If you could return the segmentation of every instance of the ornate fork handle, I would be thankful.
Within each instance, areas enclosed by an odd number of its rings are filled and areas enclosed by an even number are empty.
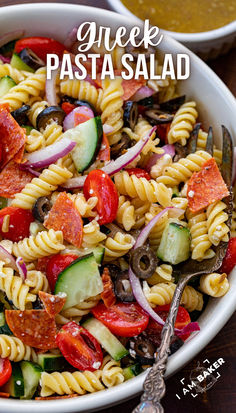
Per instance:
[[[160,402],[165,394],[166,388],[164,380],[164,375],[170,350],[170,346],[171,340],[174,334],[174,326],[182,294],[184,289],[192,275],[180,279],[175,291],[167,319],[162,331],[162,339],[161,344],[158,350],[156,361],[148,373],[143,386],[144,392],[141,398],[141,402],[133,411],[133,413],[164,413],[164,410]]]

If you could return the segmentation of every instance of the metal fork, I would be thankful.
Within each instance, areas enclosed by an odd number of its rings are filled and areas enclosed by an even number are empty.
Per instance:
[[[162,331],[162,339],[161,344],[157,352],[157,356],[154,364],[149,371],[145,380],[143,388],[144,392],[141,398],[141,402],[133,411],[133,413],[163,413],[164,409],[160,403],[165,394],[166,388],[164,378],[170,348],[171,340],[174,335],[174,327],[179,306],[183,291],[190,280],[194,277],[217,271],[220,267],[223,259],[225,255],[228,243],[222,241],[215,250],[215,255],[213,258],[199,262],[190,259],[185,262],[180,264],[176,270],[180,277],[174,294],[167,319]],[[228,197],[223,200],[227,206],[228,219],[227,224],[230,228],[231,222],[233,205],[232,202],[232,189],[231,185],[232,179],[233,149],[232,139],[229,132],[224,125],[222,126],[223,140],[221,173],[230,193]],[[188,152],[191,153],[195,152],[197,148],[197,140],[200,127],[200,124],[197,124],[194,129],[189,140],[188,147]],[[213,137],[212,128],[209,128],[206,145],[206,149],[212,156],[213,152]]]

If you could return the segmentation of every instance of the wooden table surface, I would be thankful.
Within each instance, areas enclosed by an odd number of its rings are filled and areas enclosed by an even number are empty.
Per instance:
[[[236,412],[236,360],[235,356],[236,342],[236,312],[220,332],[204,350],[200,353],[184,368],[167,381],[167,394],[163,402],[166,413],[232,413]],[[204,366],[203,361],[207,359],[212,363],[220,358],[224,358],[225,362],[220,371],[221,376],[211,389],[206,392],[199,393],[197,397],[193,399],[189,392],[183,397],[183,387],[180,381],[183,377],[189,384],[189,376],[192,370],[196,369],[199,363]],[[236,97],[236,48],[224,56],[208,62],[209,65],[226,84]],[[119,413],[122,411],[125,413],[130,413],[139,401],[139,396],[120,405],[101,411],[101,413]],[[106,0],[54,1],[50,2],[61,3],[74,3],[110,9]],[[0,6],[23,3],[35,3],[32,1],[0,0]],[[180,401],[176,396],[176,393],[181,397]],[[42,0],[41,2],[49,2],[46,0]]]

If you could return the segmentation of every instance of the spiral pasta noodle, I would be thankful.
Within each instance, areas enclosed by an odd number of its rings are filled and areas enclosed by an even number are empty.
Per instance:
[[[165,168],[163,175],[157,178],[155,182],[162,183],[168,186],[172,187],[178,185],[183,182],[184,183],[192,176],[193,172],[198,172],[201,168],[204,163],[211,158],[210,154],[204,151],[197,151],[197,152],[190,154],[185,158],[180,159],[179,161]]]
[[[79,194],[67,194],[74,203],[81,216],[84,217],[88,218],[89,217],[95,217],[97,216],[97,212],[93,210],[97,204],[98,200],[98,198],[96,197],[90,197],[87,201],[85,198],[83,194],[81,193],[77,193]]]
[[[124,255],[132,248],[135,242],[134,238],[130,235],[128,234],[124,234],[120,232],[117,232],[114,237],[115,238],[108,237],[105,242],[105,253],[104,260],[105,262],[109,262],[123,256]]]
[[[227,274],[212,273],[210,274],[202,275],[200,279],[200,289],[203,293],[207,294],[212,297],[219,297],[223,296],[228,292],[229,288],[229,283],[227,278]]]
[[[102,96],[102,89],[97,89],[92,85],[89,82],[81,80],[65,80],[60,83],[60,89],[61,93],[72,97],[76,99],[82,100],[86,100],[93,104],[98,111],[100,111],[100,108]]]
[[[37,116],[46,108],[50,106],[46,100],[41,100],[43,99],[39,98],[33,102],[29,111],[28,114],[29,119],[31,123],[35,128],[37,124]],[[30,104],[31,104],[30,100],[29,103]]]
[[[120,367],[120,363],[114,360],[108,355],[104,358],[102,366],[102,381],[107,388],[109,388],[124,382],[124,377],[122,368]]]
[[[93,307],[95,307],[98,303],[100,299],[100,296],[94,296],[96,297],[91,297],[88,299],[76,305],[65,310],[62,310],[61,313],[56,316],[56,322],[59,324],[65,324],[70,321],[72,320],[77,322],[78,323],[81,319],[81,318],[89,313]]]
[[[34,349],[29,346],[24,344],[20,339],[16,337],[3,334],[0,334],[0,357],[4,358],[8,358],[11,361],[18,362],[22,360],[32,361],[37,362],[37,356],[34,350]]]
[[[55,121],[51,121],[53,122],[48,123],[46,127],[42,133],[45,141],[45,146],[48,146],[54,143],[58,140],[62,138],[63,133],[62,128],[62,126],[57,124]]]
[[[25,148],[27,152],[31,152],[30,153],[40,149],[41,147],[45,146],[45,142],[44,137],[42,133],[35,129],[32,129],[29,135],[27,135],[26,140],[26,144]]]
[[[164,230],[168,222],[168,213],[166,212],[158,221],[153,227],[150,232],[149,235],[149,239],[150,247],[155,251],[157,251],[157,249],[160,244],[161,238]],[[160,207],[156,205],[152,205],[149,211],[145,215],[145,225],[147,225],[160,211],[161,213],[161,209]]]
[[[155,179],[162,175],[166,167],[171,165],[172,163],[172,159],[170,155],[168,154],[164,154],[162,157],[157,160],[156,164],[151,167],[151,169],[150,174],[151,178]]]
[[[22,277],[13,275],[13,270],[6,268],[2,268],[1,273],[3,273],[4,277],[1,274],[0,279],[0,288],[6,295],[9,301],[10,299],[16,308],[21,310],[25,310],[25,308],[31,308],[32,304],[36,299],[36,295],[28,291],[30,290],[29,286],[23,282]]]
[[[129,175],[127,171],[123,171],[116,174],[114,178],[115,180],[115,184],[119,193],[123,195],[127,195],[133,198],[139,197],[142,201],[157,202],[161,205],[166,207],[171,205],[171,201],[172,191],[168,188],[162,183],[158,183],[154,180],[149,180],[149,181],[145,178],[137,178],[136,175]]]
[[[148,279],[148,284],[154,285],[162,282],[171,281],[173,280],[172,274],[173,270],[172,266],[167,264],[160,264],[156,269],[153,275],[149,278]]]
[[[73,175],[69,171],[56,165],[52,164],[47,168],[43,170],[43,171],[38,178],[33,178],[31,182],[27,184],[23,190],[19,193],[15,195],[14,200],[13,198],[12,206],[19,207],[25,209],[31,209],[35,203],[38,198],[43,196],[47,196],[57,189],[58,186],[66,182]]]
[[[133,227],[133,229],[139,229],[144,225],[145,221],[145,214],[149,211],[151,204],[149,201],[143,201],[139,198],[131,198],[130,201],[132,206],[134,206],[135,216],[135,223]]]
[[[38,294],[39,290],[40,291],[50,292],[50,288],[49,285],[48,280],[45,274],[44,274],[40,271],[34,270],[30,270],[28,271],[27,272],[27,276],[25,280],[25,284],[30,287],[30,292],[33,294]]]
[[[176,286],[177,285],[171,282],[161,283],[155,285],[151,287],[148,286],[147,282],[144,282],[143,286],[143,290],[146,297],[150,304],[154,307],[157,305],[163,305],[170,304],[173,297]],[[196,310],[201,311],[203,306],[203,298],[202,294],[190,286],[186,286],[183,293],[180,303],[190,312]]]
[[[208,234],[207,221],[207,217],[205,212],[195,213],[190,213],[189,210],[187,214],[188,220],[188,225],[190,230],[191,238],[191,243],[192,259],[200,261],[204,259],[208,259],[214,257],[214,251],[210,249],[212,243],[209,238]]]
[[[141,117],[139,117],[138,121],[134,129],[134,133],[138,136],[138,140],[139,140],[143,138],[148,135],[148,134],[153,127],[147,120]],[[160,153],[160,148],[155,147],[159,144],[160,141],[155,132],[153,132],[149,139],[149,140],[142,150],[142,155],[146,155],[150,152],[156,153]]]
[[[83,230],[82,248],[92,248],[98,245],[98,244],[106,239],[106,235],[100,231],[100,227],[97,221],[93,220],[88,224],[84,225]]]
[[[227,242],[228,240],[228,234],[230,230],[226,223],[228,219],[228,215],[224,210],[226,209],[226,205],[223,201],[218,201],[208,206],[206,214],[207,216],[207,224],[209,240],[213,243],[212,244],[216,246],[219,245],[220,241],[224,241]]]
[[[24,103],[28,101],[31,96],[39,96],[43,92],[45,88],[46,76],[46,68],[40,68],[33,74],[29,76],[24,80],[17,85],[11,88],[9,92],[1,99],[0,98],[0,103],[8,103],[11,110],[15,110],[21,107]]]
[[[135,222],[135,212],[134,207],[129,200],[125,198],[125,196],[121,195],[123,196],[119,196],[119,201],[117,214],[116,219],[117,222],[123,226],[126,231],[128,231],[134,226]]]
[[[22,257],[25,262],[29,262],[39,258],[55,254],[66,248],[63,244],[63,235],[61,231],[54,231],[52,228],[48,231],[44,231],[40,232],[35,236],[30,236],[29,238],[25,238],[17,243],[14,243],[13,248],[13,254],[17,257]]]
[[[103,90],[103,94],[101,102],[101,110],[102,112],[101,116],[102,122],[107,124],[113,127],[113,131],[108,135],[108,137],[110,144],[114,144],[118,142],[121,138],[121,130],[123,126],[123,108],[122,110],[123,102],[122,97],[124,92],[122,86],[122,80],[119,76],[113,80],[107,78],[102,82]]]
[[[179,141],[182,145],[185,145],[187,140],[190,136],[197,118],[198,117],[198,113],[196,109],[196,102],[192,101],[183,104],[178,110],[175,114],[168,133],[168,143],[172,144]]]
[[[6,63],[4,64],[0,64],[0,78],[4,77],[5,76],[9,76],[17,83],[19,83],[32,74],[31,72],[21,71],[17,69],[12,67],[11,64]]]

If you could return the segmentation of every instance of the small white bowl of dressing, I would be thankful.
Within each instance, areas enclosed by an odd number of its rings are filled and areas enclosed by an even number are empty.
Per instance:
[[[228,52],[232,47],[236,45],[236,4],[235,0],[187,0],[183,1],[171,0],[155,0],[153,3],[148,0],[108,0],[111,7],[119,13],[131,17],[140,23],[142,20],[149,19],[151,24],[158,26],[162,31],[163,34],[167,34],[183,44],[196,53],[204,60],[211,59]]]

